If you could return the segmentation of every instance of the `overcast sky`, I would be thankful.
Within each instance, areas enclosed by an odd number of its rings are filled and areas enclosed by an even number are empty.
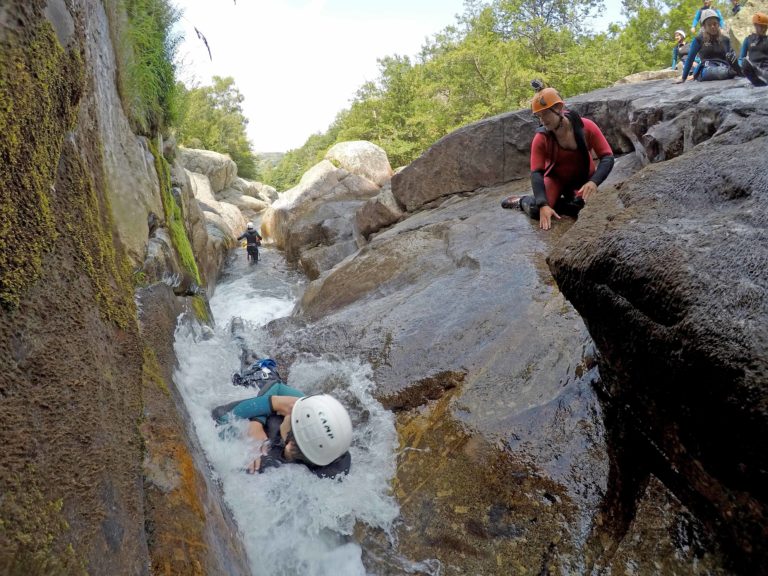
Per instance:
[[[365,82],[378,78],[377,58],[395,54],[415,56],[428,37],[456,21],[455,15],[463,12],[463,0],[236,0],[173,0],[184,13],[180,28],[186,39],[179,48],[180,78],[187,83],[209,84],[213,75],[232,76],[244,97],[243,110],[249,120],[248,135],[256,152],[277,152],[300,147],[312,133],[325,131],[340,110],[347,108],[357,89]],[[599,27],[619,18],[621,0],[606,0],[606,13],[598,22]],[[205,35],[214,59],[209,60],[205,45],[195,36],[195,26]]]

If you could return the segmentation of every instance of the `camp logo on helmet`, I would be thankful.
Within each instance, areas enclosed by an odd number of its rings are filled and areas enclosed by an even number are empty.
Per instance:
[[[328,421],[323,411],[319,411],[318,416],[328,437],[333,440],[335,437],[330,427],[327,422]]]

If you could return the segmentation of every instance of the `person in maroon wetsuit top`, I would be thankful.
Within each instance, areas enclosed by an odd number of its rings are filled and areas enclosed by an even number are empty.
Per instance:
[[[502,202],[502,208],[518,208],[524,211],[532,218],[540,220],[540,229],[550,230],[553,217],[560,220],[561,214],[575,217],[612,170],[614,162],[612,150],[598,126],[589,119],[581,118],[576,112],[565,110],[565,104],[554,88],[544,88],[537,93],[532,102],[532,111],[542,124],[536,132],[531,147],[531,172],[532,196],[510,196]],[[598,164],[593,159],[593,153],[598,157]]]

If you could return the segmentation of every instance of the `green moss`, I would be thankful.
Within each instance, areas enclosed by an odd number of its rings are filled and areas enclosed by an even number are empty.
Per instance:
[[[82,575],[87,574],[84,561],[77,557],[68,536],[71,529],[62,513],[63,500],[59,499],[51,500],[45,497],[38,487],[33,483],[38,474],[31,467],[22,474],[11,476],[3,487],[2,503],[3,513],[0,519],[0,542],[5,543],[0,551],[0,565],[4,574],[21,576],[38,575]]]
[[[192,297],[192,306],[195,312],[196,317],[202,322],[208,324],[211,320],[208,307],[206,302],[204,298],[200,295],[196,295]]]
[[[175,250],[183,267],[196,281],[199,285],[203,285],[191,245],[187,235],[181,209],[174,199],[171,190],[171,182],[170,169],[166,160],[158,151],[154,144],[150,142],[150,149],[155,159],[155,165],[160,184],[160,190],[165,216],[166,224],[170,232],[171,239]]]
[[[125,257],[117,253],[111,232],[113,225],[110,209],[105,194],[101,196],[105,204],[101,205],[91,176],[81,157],[73,150],[69,150],[64,159],[67,168],[61,179],[61,184],[66,187],[67,204],[60,216],[64,224],[64,228],[69,237],[73,239],[76,250],[75,257],[93,283],[94,292],[101,313],[104,318],[115,323],[123,329],[136,322],[136,311],[132,296],[132,287],[130,267]]]
[[[170,395],[170,391],[164,377],[156,355],[152,349],[145,345],[143,352],[142,378],[145,386],[153,384],[163,391],[166,395]]]
[[[41,275],[43,256],[54,247],[58,232],[51,204],[52,189],[64,134],[73,126],[84,81],[83,65],[78,50],[64,53],[50,24],[42,22],[26,31],[25,40],[0,44],[0,177],[0,302],[6,309],[18,306],[21,297]]]

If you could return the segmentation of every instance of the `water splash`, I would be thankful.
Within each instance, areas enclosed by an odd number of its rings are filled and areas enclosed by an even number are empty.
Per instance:
[[[269,338],[263,327],[270,320],[290,314],[298,295],[299,276],[282,266],[275,253],[263,251],[261,263],[251,269],[232,261],[210,304],[218,325],[212,333],[186,323],[179,323],[175,344],[179,365],[174,376],[214,474],[222,486],[225,498],[240,529],[254,574],[325,576],[356,576],[365,574],[360,546],[351,539],[356,522],[363,522],[390,534],[399,509],[390,492],[390,480],[394,477],[397,440],[393,416],[372,397],[373,384],[371,367],[357,360],[332,357],[300,356],[291,368],[290,385],[308,393],[331,392],[347,406],[353,421],[352,468],[349,475],[341,481],[317,478],[303,466],[287,464],[259,475],[248,475],[243,472],[256,449],[245,437],[222,439],[210,415],[211,408],[230,401],[254,396],[252,391],[231,385],[231,376],[239,367],[239,344],[230,334],[230,320],[237,315],[245,320],[247,341],[261,350],[270,350]]]

